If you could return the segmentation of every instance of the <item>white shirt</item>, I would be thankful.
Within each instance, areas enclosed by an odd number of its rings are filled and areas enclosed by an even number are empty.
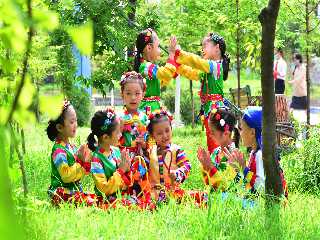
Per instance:
[[[264,190],[265,186],[265,177],[263,164],[262,155],[262,151],[260,150],[258,150],[255,155],[256,165],[256,178],[254,186],[254,188],[258,191]],[[254,152],[250,153],[253,154]]]
[[[285,79],[287,72],[287,65],[284,59],[283,58],[279,58],[281,59],[275,61],[274,64],[274,71],[278,70],[277,71],[277,79],[280,79],[285,80]]]

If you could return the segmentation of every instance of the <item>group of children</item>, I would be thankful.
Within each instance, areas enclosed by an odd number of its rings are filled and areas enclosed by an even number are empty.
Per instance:
[[[183,148],[172,142],[172,117],[160,104],[160,89],[179,74],[193,80],[201,81],[200,93],[203,118],[206,129],[208,150],[199,147],[198,154],[205,184],[209,185],[216,191],[232,191],[232,186],[244,187],[248,192],[255,194],[263,190],[265,181],[261,150],[262,112],[261,108],[251,108],[246,110],[239,124],[234,115],[223,103],[223,81],[227,79],[230,60],[226,53],[226,44],[221,36],[211,33],[203,39],[203,58],[181,50],[175,38],[170,39],[169,58],[165,66],[161,67],[153,63],[160,57],[159,38],[153,29],[147,29],[138,35],[136,43],[137,52],[135,60],[134,71],[125,73],[120,81],[121,93],[124,104],[123,110],[118,115],[111,109],[96,112],[91,121],[91,130],[86,143],[78,149],[68,141],[76,135],[77,123],[76,112],[70,103],[66,100],[59,118],[50,121],[47,130],[48,137],[54,144],[51,155],[51,183],[48,192],[53,203],[58,204],[65,201],[77,204],[95,205],[104,208],[121,204],[127,206],[135,205],[141,208],[154,208],[156,203],[164,202],[170,197],[180,200],[185,196],[193,197],[198,202],[205,202],[206,192],[182,190],[181,185],[187,179],[192,166]],[[242,153],[237,149],[238,143],[234,143],[233,132],[238,129],[245,146],[252,149],[249,160],[245,160]],[[88,194],[83,191],[80,180],[91,172],[95,185],[95,194]],[[286,185],[282,174],[284,191],[287,197]]]

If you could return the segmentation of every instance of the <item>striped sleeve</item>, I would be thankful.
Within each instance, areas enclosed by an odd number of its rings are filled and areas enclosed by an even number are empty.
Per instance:
[[[59,173],[63,182],[65,183],[69,183],[74,182],[80,180],[85,173],[85,169],[77,162],[75,163],[71,166],[68,165],[67,156],[66,152],[62,149],[61,148],[57,148],[53,153],[52,157],[53,161],[53,162]]]
[[[190,80],[199,81],[200,79],[200,77],[201,71],[192,68],[186,65],[181,64],[177,69],[177,74],[178,74],[185,77]]]
[[[176,180],[181,183],[185,181],[189,174],[191,169],[191,164],[186,155],[185,151],[181,148],[178,150],[177,151],[177,155],[176,160],[178,168],[176,171]]]
[[[156,80],[156,79],[160,80],[161,86],[165,86],[168,85],[172,78],[176,77],[176,68],[175,63],[176,62],[172,61],[167,60],[169,61],[164,65],[166,66],[161,66],[161,67],[155,64],[148,62],[141,64],[140,69],[140,73],[145,77],[147,77],[152,80]]]
[[[192,68],[192,69],[196,69],[206,73],[213,74],[215,77],[215,79],[218,79],[220,75],[221,69],[221,64],[216,62],[217,61],[203,59],[201,57],[191,53],[186,52],[181,50],[177,50],[175,55],[175,59],[178,64],[186,65]]]
[[[124,187],[124,183],[121,176],[122,176],[121,172],[116,171],[113,174],[109,179],[106,178],[104,170],[101,162],[99,158],[95,157],[92,158],[91,167],[91,171],[93,178],[93,179],[98,190],[107,195],[110,195],[120,190]]]

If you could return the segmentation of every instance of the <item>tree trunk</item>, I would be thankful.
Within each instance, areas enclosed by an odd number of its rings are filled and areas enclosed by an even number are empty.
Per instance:
[[[240,107],[240,90],[241,86],[240,81],[240,72],[241,68],[240,61],[240,30],[239,13],[239,0],[236,0],[237,18],[237,36],[236,40],[237,44],[237,72],[238,90],[238,100],[237,98],[238,104],[239,109]]]
[[[262,27],[262,36],[261,59],[261,76],[263,107],[263,129],[262,133],[263,145],[263,159],[266,176],[266,196],[267,198],[266,203],[271,204],[279,199],[283,192],[282,187],[282,183],[280,177],[280,171],[279,164],[276,158],[276,140],[275,121],[276,117],[275,110],[275,95],[273,73],[273,61],[274,45],[276,25],[277,18],[280,6],[280,0],[269,0],[268,6],[261,11],[259,17]]]
[[[137,0],[129,0],[129,5],[128,20],[128,24],[130,28],[135,28],[135,18],[136,12]],[[133,45],[128,46],[127,55],[128,61],[131,65],[132,68],[134,63],[133,59],[135,54],[135,43],[131,44]]]
[[[307,90],[307,133],[306,137],[309,138],[309,134],[310,118],[310,68],[309,70],[310,62],[310,58],[309,47],[310,41],[309,43],[310,25],[309,4],[309,0],[306,0],[305,5],[306,9],[306,41],[307,45],[306,52],[306,72]]]

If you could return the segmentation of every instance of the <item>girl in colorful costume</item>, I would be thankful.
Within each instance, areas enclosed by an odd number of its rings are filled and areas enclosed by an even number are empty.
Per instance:
[[[69,138],[75,137],[77,128],[77,118],[76,113],[72,105],[67,101],[65,100],[61,114],[54,120],[50,120],[46,130],[49,139],[54,142],[51,155],[51,184],[48,190],[49,197],[54,205],[57,205],[63,202],[72,202],[77,205],[83,203],[87,205],[92,205],[94,201],[94,196],[83,192],[81,183],[80,181],[82,177],[90,172],[90,154],[83,145],[78,151],[76,147],[69,142]]]
[[[184,192],[180,188],[180,184],[182,184],[188,176],[191,168],[191,165],[184,150],[179,146],[172,143],[172,128],[171,126],[172,116],[164,110],[159,110],[149,116],[150,122],[148,126],[148,131],[155,140],[156,144],[149,147],[148,151],[149,163],[149,167],[148,169],[152,192],[152,196],[156,201],[161,202],[166,200],[168,196],[172,195],[176,198],[181,198]]]
[[[149,28],[140,33],[137,37],[136,44],[137,53],[136,53],[134,65],[134,70],[142,75],[146,80],[146,90],[145,95],[139,107],[143,111],[148,115],[154,111],[159,110],[161,105],[160,102],[161,87],[168,85],[168,84],[172,78],[176,77],[176,65],[174,59],[174,48],[169,48],[169,58],[164,66],[161,67],[153,63],[158,60],[159,60],[161,52],[159,46],[159,39],[155,31]]]
[[[248,164],[246,165],[242,155],[235,155],[231,153],[227,153],[228,157],[232,161],[238,162],[242,170],[243,168],[243,182],[246,190],[251,194],[255,195],[264,190],[265,182],[265,177],[262,156],[262,107],[248,107],[244,112],[244,114],[240,123],[240,134],[244,144],[244,146],[252,148],[250,155]],[[288,198],[288,191],[287,186],[282,169],[280,167],[280,177],[282,181],[283,191],[285,197]]]
[[[133,175],[141,174],[136,172],[131,172],[131,159],[129,156],[129,151],[124,149],[120,153],[120,149],[114,146],[118,145],[118,142],[121,135],[120,128],[120,122],[112,109],[108,109],[105,111],[97,111],[91,121],[91,129],[92,131],[88,137],[88,146],[93,151],[93,155],[91,165],[91,171],[95,184],[95,190],[100,208],[101,207],[106,208],[111,204],[115,206],[117,198],[116,194],[119,193],[123,196],[121,200],[122,204],[127,206],[132,204],[136,204],[142,207],[146,207],[146,199],[142,198],[138,199],[140,193],[134,193],[132,187],[134,182]],[[149,192],[148,186],[149,185],[140,186],[141,192]],[[95,135],[98,139],[98,144],[95,139]],[[147,200],[151,201],[150,196]],[[139,175],[138,177],[143,177]]]
[[[176,44],[175,46],[175,60],[177,65],[177,73],[188,78],[188,79],[193,80],[201,81],[201,88],[199,92],[201,103],[201,112],[203,115],[203,119],[206,130],[207,142],[208,149],[211,154],[218,145],[210,136],[209,117],[211,110],[224,106],[223,101],[224,92],[223,91],[223,81],[227,80],[230,60],[226,52],[226,44],[223,38],[217,34],[213,33],[209,33],[204,39],[202,44],[203,46],[203,58],[193,54],[180,50]],[[176,43],[172,41],[172,46]]]
[[[121,89],[122,98],[124,103],[124,107],[123,112],[121,112],[119,116],[121,125],[121,129],[122,135],[120,139],[120,149],[127,148],[130,152],[132,157],[138,155],[142,155],[142,150],[146,148],[146,142],[147,132],[146,128],[148,120],[147,115],[142,111],[138,110],[140,103],[143,98],[146,88],[144,80],[140,73],[133,72],[128,72],[123,75],[120,83]]]
[[[227,158],[226,153],[232,152],[233,154],[242,155],[235,147],[235,143],[233,141],[232,132],[235,130],[236,120],[235,116],[228,110],[224,108],[218,109],[213,109],[209,117],[209,125],[212,139],[220,145],[214,150],[215,151],[211,154],[207,151],[199,146],[198,153],[198,158],[201,162],[203,173],[203,177],[205,184],[210,185],[215,190],[227,191],[232,187],[237,175],[237,170],[234,166],[237,162],[232,162]]]

